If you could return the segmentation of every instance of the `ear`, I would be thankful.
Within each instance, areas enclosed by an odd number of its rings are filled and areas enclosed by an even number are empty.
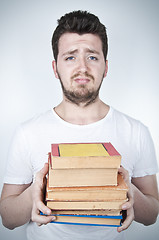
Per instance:
[[[56,78],[59,79],[59,77],[57,71],[57,65],[55,60],[53,60],[52,63],[53,70]]]
[[[105,70],[104,75],[105,78],[107,76],[108,68],[108,60],[106,60]]]

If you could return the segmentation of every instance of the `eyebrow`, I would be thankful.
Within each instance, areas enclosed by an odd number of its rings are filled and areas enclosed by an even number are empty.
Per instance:
[[[78,52],[78,49],[74,49],[76,50],[71,50],[66,52],[63,54],[61,55],[64,56],[74,54]],[[97,51],[96,50],[87,48],[86,51],[88,53],[92,53],[100,55],[98,54],[101,54]]]

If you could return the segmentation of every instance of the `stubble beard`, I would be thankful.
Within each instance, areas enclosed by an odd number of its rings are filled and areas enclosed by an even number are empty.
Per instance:
[[[72,103],[77,105],[78,107],[81,104],[85,107],[95,102],[99,95],[99,91],[101,87],[102,81],[103,83],[103,77],[100,84],[97,90],[91,89],[87,89],[87,86],[84,84],[80,84],[77,89],[77,90],[72,91],[65,88],[61,80],[60,75],[59,74],[59,78],[61,85],[63,93],[67,100]],[[92,78],[93,80],[93,77]]]

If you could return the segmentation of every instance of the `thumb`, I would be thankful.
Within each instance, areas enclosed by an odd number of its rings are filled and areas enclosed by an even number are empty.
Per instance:
[[[41,175],[46,176],[47,172],[48,174],[49,168],[49,164],[47,163],[45,163],[43,167],[40,171]]]
[[[46,176],[47,175],[49,170],[49,166],[48,163],[45,163],[43,167],[40,171],[36,173],[36,177],[35,180],[36,182],[40,182],[43,181],[43,180]]]

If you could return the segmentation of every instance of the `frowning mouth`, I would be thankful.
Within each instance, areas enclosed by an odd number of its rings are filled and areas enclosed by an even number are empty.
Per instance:
[[[79,84],[86,84],[90,82],[90,79],[86,78],[75,78],[74,81]]]
[[[78,84],[86,84],[90,82],[92,79],[94,82],[94,77],[90,74],[87,73],[87,71],[84,75],[79,73],[74,74],[71,79],[77,83]]]

